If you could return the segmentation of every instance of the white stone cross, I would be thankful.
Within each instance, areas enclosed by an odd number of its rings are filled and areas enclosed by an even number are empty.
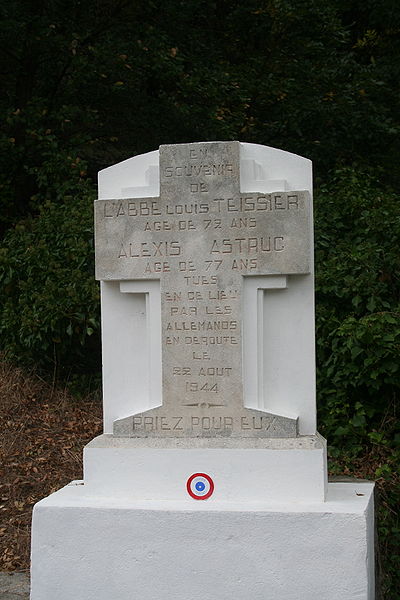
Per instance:
[[[96,205],[96,272],[98,279],[120,281],[121,292],[142,292],[145,281],[160,282],[160,307],[153,303],[151,323],[157,323],[157,309],[161,315],[162,381],[162,406],[114,421],[114,434],[141,437],[291,437],[297,434],[297,418],[290,418],[243,407],[243,297],[251,291],[256,300],[258,289],[278,289],[286,287],[286,275],[310,273],[310,197],[307,191],[241,193],[239,175],[239,142],[212,142],[164,146],[160,147],[160,197],[97,200]],[[257,299],[253,305],[257,311]]]

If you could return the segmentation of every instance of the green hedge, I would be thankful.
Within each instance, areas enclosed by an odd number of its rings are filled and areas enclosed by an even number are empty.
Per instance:
[[[400,384],[399,375],[400,321],[399,290],[400,255],[399,251],[400,229],[399,199],[390,191],[385,191],[382,185],[368,174],[349,169],[336,172],[329,185],[321,187],[315,199],[316,307],[319,406],[322,428],[329,437],[339,437],[343,443],[343,436],[351,436],[352,440],[368,435],[372,441],[381,439],[379,426],[393,415]]]
[[[93,208],[94,192],[88,183],[83,181],[74,189],[75,195],[65,195],[56,202],[46,201],[40,206],[38,217],[23,219],[12,229],[7,232],[0,250],[0,330],[2,349],[8,358],[28,366],[34,365],[50,376],[68,380],[98,374],[100,366],[99,293],[94,277]]]

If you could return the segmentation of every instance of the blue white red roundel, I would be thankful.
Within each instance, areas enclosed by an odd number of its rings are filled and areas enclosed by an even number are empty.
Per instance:
[[[210,497],[214,490],[214,483],[210,476],[204,473],[196,473],[191,475],[187,481],[187,491],[191,497],[197,500],[204,500]]]

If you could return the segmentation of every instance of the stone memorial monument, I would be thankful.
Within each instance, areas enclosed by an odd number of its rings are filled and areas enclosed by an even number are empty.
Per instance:
[[[235,142],[207,142],[160,146],[160,150],[132,158],[99,172],[99,198],[95,203],[96,277],[101,281],[103,357],[104,432],[84,449],[84,481],[76,481],[35,505],[32,536],[32,600],[133,600],[243,600],[374,599],[373,483],[327,483],[326,442],[316,431],[314,331],[314,309],[311,163],[307,159],[269,147]]]

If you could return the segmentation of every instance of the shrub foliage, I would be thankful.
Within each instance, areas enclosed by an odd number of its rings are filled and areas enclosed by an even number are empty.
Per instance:
[[[350,169],[343,169],[336,172],[329,185],[322,186],[317,194],[315,204],[315,225],[317,332],[319,391],[321,411],[321,422],[330,436],[357,435],[368,431],[374,440],[379,438],[379,433],[372,430],[393,412],[400,385],[399,368],[400,330],[399,280],[400,256],[398,249],[400,238],[400,214],[398,198],[393,192],[387,190],[367,173]]]
[[[66,193],[55,201],[49,199],[38,206],[38,217],[26,217],[6,233],[0,253],[0,286],[4,292],[0,297],[0,331],[3,349],[9,358],[29,366],[37,365],[43,372],[58,378],[67,379],[96,373],[99,368],[99,297],[98,286],[94,279],[93,219],[93,191],[87,181],[71,182],[70,194]]]

